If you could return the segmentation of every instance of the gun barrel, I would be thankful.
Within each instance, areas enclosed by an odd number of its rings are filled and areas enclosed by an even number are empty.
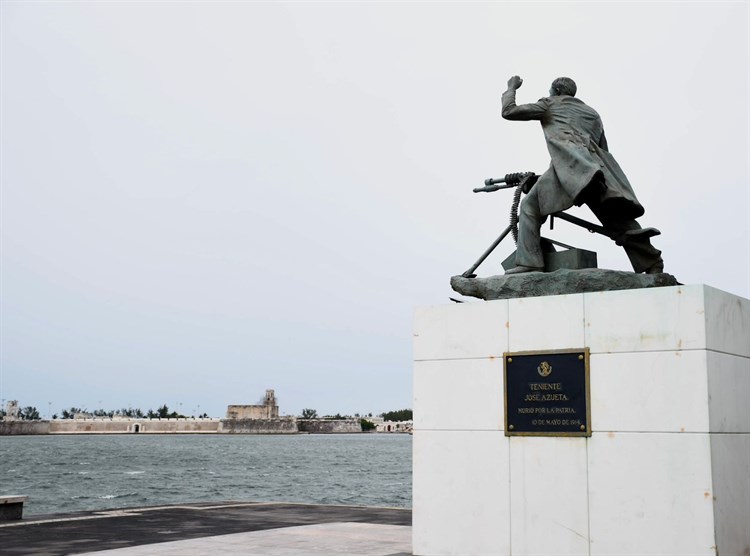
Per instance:
[[[476,188],[472,189],[474,193],[483,192],[493,192],[502,189],[508,189],[515,188],[517,184],[506,184],[502,185],[496,184],[489,184],[484,187]]]
[[[502,184],[506,183],[506,181],[507,175],[506,177],[500,178],[487,178],[484,182],[485,186],[489,186],[498,184]]]

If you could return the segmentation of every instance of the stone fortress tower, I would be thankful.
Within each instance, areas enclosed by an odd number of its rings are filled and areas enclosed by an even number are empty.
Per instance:
[[[275,392],[272,388],[265,392],[261,405],[228,405],[226,417],[228,419],[277,419],[279,416],[279,408],[275,396]]]

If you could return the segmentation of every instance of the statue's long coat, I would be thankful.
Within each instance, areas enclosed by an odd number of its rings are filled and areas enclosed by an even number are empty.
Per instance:
[[[502,97],[502,117],[509,120],[540,120],[551,158],[550,168],[542,175],[534,186],[537,190],[542,215],[547,215],[590,201],[582,193],[592,182],[601,188],[602,179],[605,187],[597,196],[601,209],[624,218],[637,218],[645,212],[638,201],[627,178],[612,155],[608,151],[601,119],[597,112],[577,98],[565,95],[542,98],[538,102],[518,106],[515,102],[515,90],[505,91]]]

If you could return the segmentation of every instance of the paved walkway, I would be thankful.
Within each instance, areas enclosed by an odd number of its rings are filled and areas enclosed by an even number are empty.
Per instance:
[[[220,503],[137,508],[107,511],[30,517],[18,522],[0,522],[0,545],[3,556],[33,554],[38,556],[70,554],[108,554],[120,556],[147,555],[177,555],[320,556],[406,556],[411,554],[411,513],[410,509],[271,503],[224,502]]]
[[[86,553],[90,555],[105,556],[221,556],[225,555],[268,556],[411,556],[411,526],[385,525],[349,522],[301,526],[210,537]]]

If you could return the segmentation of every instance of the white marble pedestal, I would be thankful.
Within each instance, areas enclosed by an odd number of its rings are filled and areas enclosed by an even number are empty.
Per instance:
[[[417,309],[415,320],[414,359],[413,551],[418,556],[447,555],[750,555],[750,301],[701,285],[444,305]],[[551,350],[590,347],[591,437],[505,437],[502,356],[504,352]]]

